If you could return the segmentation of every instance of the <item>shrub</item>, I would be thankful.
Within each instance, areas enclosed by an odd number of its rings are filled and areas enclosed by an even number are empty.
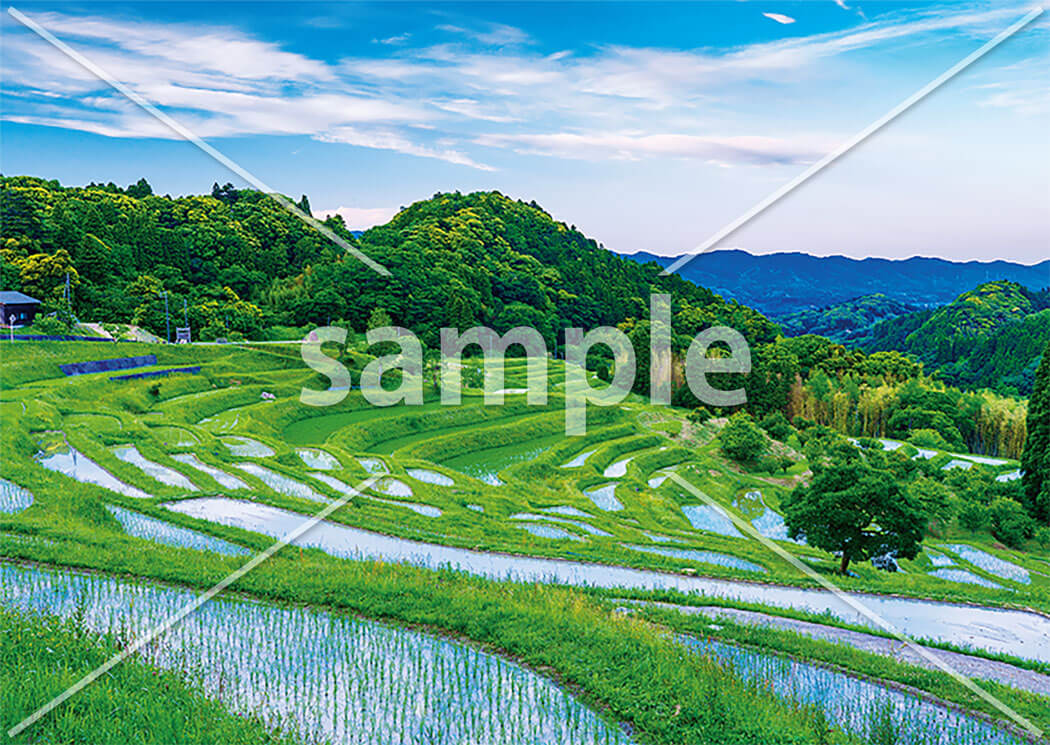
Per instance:
[[[701,405],[689,412],[687,419],[694,424],[703,424],[712,418],[712,414],[706,407]]]
[[[908,442],[919,447],[936,449],[941,450],[951,450],[951,445],[938,431],[931,429],[917,429],[911,431],[908,438]]]
[[[44,316],[36,318],[30,330],[32,333],[36,333],[44,335],[60,335],[69,333],[69,327],[55,316]]]
[[[759,425],[773,439],[783,442],[791,435],[792,429],[786,418],[780,411],[769,414],[760,421]]]
[[[988,526],[990,518],[988,507],[978,502],[968,502],[963,506],[959,512],[959,521],[962,526],[968,530],[975,531],[979,531],[984,529]]]
[[[766,452],[767,446],[766,439],[762,432],[755,424],[749,415],[740,413],[732,416],[727,424],[723,429],[719,436],[722,451],[731,458],[738,461],[745,462],[754,461]]]
[[[1016,548],[1034,536],[1036,524],[1020,503],[1008,498],[1000,497],[992,501],[988,509],[990,516],[992,533],[999,540],[1006,545]]]

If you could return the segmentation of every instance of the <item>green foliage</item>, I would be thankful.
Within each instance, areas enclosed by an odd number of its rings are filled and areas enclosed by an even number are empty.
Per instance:
[[[924,428],[921,428],[910,431],[907,441],[917,447],[930,448],[941,450],[948,450],[953,447],[939,432],[933,429]]]
[[[855,342],[870,352],[882,350],[899,350],[917,358],[946,382],[968,388],[990,387],[1004,393],[1012,392],[1026,395],[1031,392],[1036,362],[1050,339],[1050,296],[1045,292],[1032,292],[1013,282],[987,282],[961,295],[952,303],[933,310],[918,311],[878,324]]]
[[[927,517],[920,504],[902,489],[890,473],[872,468],[858,461],[833,464],[816,475],[811,485],[797,487],[781,503],[789,533],[793,538],[804,536],[809,544],[841,555],[840,572],[846,574],[850,561],[861,561],[890,552],[904,558],[914,558],[920,550]]]
[[[768,445],[766,438],[762,432],[755,424],[749,414],[739,413],[732,416],[719,434],[721,448],[726,455],[739,462],[753,462],[766,452]]]
[[[44,718],[10,742],[89,742],[101,745],[132,743],[293,743],[255,720],[233,714],[180,677],[177,672],[156,669],[134,655],[78,693],[58,712]],[[90,633],[70,621],[28,616],[0,609],[0,706],[5,730],[119,652],[123,643],[113,638]]]
[[[1003,543],[1009,546],[1018,547],[1034,535],[1036,524],[1033,519],[1017,501],[1004,497],[998,497],[992,501],[988,508],[993,535]]]
[[[784,442],[792,434],[793,430],[783,413],[779,411],[775,411],[761,419],[758,425],[772,438]]]
[[[1044,524],[1050,524],[1050,342],[1043,351],[1028,409],[1028,433],[1021,461],[1025,505],[1032,516]]]
[[[786,333],[793,336],[808,334],[816,334],[841,343],[868,332],[877,322],[920,310],[919,306],[890,298],[879,292],[819,309],[807,309],[796,311],[780,319]]]

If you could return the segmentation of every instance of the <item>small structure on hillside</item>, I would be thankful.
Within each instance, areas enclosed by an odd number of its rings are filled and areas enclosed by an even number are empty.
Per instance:
[[[17,291],[0,291],[0,322],[13,327],[27,326],[32,324],[39,309],[40,301],[36,299]]]

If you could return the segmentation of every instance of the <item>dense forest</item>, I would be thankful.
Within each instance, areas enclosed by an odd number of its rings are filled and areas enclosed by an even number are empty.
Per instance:
[[[922,306],[893,299],[882,293],[874,293],[817,309],[802,309],[779,318],[781,325],[787,335],[817,334],[839,342],[846,342],[870,332],[875,323],[922,310]]]
[[[13,177],[0,181],[2,289],[20,289],[44,301],[46,311],[87,321],[136,324],[163,335],[165,299],[177,318],[184,306],[196,338],[237,337],[264,338],[276,328],[336,323],[358,331],[387,321],[412,329],[429,349],[437,348],[439,328],[487,325],[500,332],[522,325],[538,329],[556,354],[566,327],[619,326],[634,343],[640,372],[649,365],[649,295],[655,291],[671,294],[676,366],[674,404],[699,408],[681,373],[681,362],[694,335],[713,325],[729,325],[744,334],[752,348],[752,374],[711,376],[717,388],[746,388],[748,412],[758,418],[778,415],[812,421],[854,436],[935,437],[949,447],[1017,457],[1025,440],[1025,402],[986,391],[966,393],[924,375],[926,328],[949,329],[966,309],[930,313],[907,337],[917,345],[902,352],[892,345],[868,354],[814,334],[785,338],[780,327],[756,311],[676,276],[662,277],[657,263],[640,264],[617,256],[533,204],[495,193],[440,193],[405,208],[388,223],[355,235],[335,216],[324,224],[390,270],[392,277],[380,276],[259,192],[215,185],[209,196],[155,196],[145,179],[124,189],[112,184],[67,188],[39,178]],[[1018,306],[1004,316],[981,306],[968,323],[978,341],[1025,322],[1046,298],[1006,286],[965,303]],[[1017,370],[1001,348],[988,352],[1004,375]],[[647,375],[637,376],[636,392],[648,393]],[[598,355],[593,367],[604,374],[609,366]],[[311,208],[305,195],[297,203],[306,212]]]
[[[904,352],[923,362],[926,370],[948,384],[971,388],[991,388],[1003,393],[1030,395],[1042,350],[1050,340],[1050,290],[1033,291],[1013,282],[999,281],[983,284],[942,307],[915,312],[876,324],[865,334],[856,337],[851,341],[869,352],[895,350]]]

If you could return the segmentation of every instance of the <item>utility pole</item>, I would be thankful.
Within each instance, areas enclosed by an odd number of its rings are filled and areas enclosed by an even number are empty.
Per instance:
[[[171,343],[170,332],[170,317],[168,299],[168,291],[163,291],[164,298],[165,302],[166,326],[166,330],[167,342],[169,345]]]
[[[188,321],[187,302],[185,298],[184,299],[184,327],[188,327],[189,326]]]

